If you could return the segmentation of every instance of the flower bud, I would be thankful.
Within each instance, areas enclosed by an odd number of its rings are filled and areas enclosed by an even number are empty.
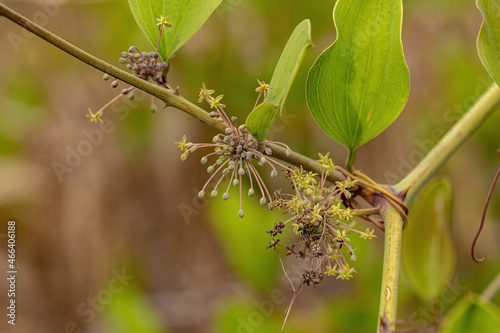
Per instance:
[[[129,93],[129,89],[125,88],[126,89],[122,89],[121,94],[126,95]]]
[[[239,168],[238,173],[241,177],[242,176],[245,175],[245,170],[243,168]]]
[[[207,168],[207,172],[209,173],[212,173],[214,170],[214,166],[210,166]]]
[[[156,113],[158,109],[156,105],[152,105],[150,106],[150,110],[152,113]]]
[[[216,197],[218,193],[217,190],[214,189],[211,193],[211,197],[214,198]]]
[[[198,148],[199,147],[195,145],[190,148],[190,152],[194,153]]]
[[[136,49],[136,47],[135,46],[131,46],[128,50],[129,53],[133,53]]]
[[[111,88],[116,88],[118,85],[118,80],[114,80],[116,81],[113,81],[111,85],[113,87]]]
[[[240,183],[238,179],[235,178],[233,181],[233,186],[235,187],[239,186]]]
[[[232,116],[231,119],[232,122],[235,123],[237,122],[238,118],[236,116]]]
[[[232,134],[233,133],[233,129],[228,127],[228,128],[225,129],[225,134],[228,135]]]
[[[261,166],[262,164],[263,166],[266,162],[266,159],[263,155],[260,159]]]
[[[265,148],[265,153],[270,156],[271,154],[272,156],[272,150],[268,147]]]
[[[223,195],[223,200],[228,200],[229,198],[229,193],[227,192],[226,191]]]
[[[205,192],[206,191],[203,190],[199,191],[198,196],[200,199],[204,198],[205,194]]]
[[[213,137],[212,141],[214,144],[219,142],[220,140],[219,136],[217,135]]]
[[[201,163],[202,165],[206,164],[208,160],[208,159],[205,155],[203,158],[202,156]]]
[[[132,92],[130,92],[127,97],[128,97],[129,100],[133,100],[135,98],[135,94]]]
[[[260,202],[259,200],[260,204],[260,205],[264,206],[265,205],[267,201],[265,197],[261,197]]]
[[[244,216],[244,212],[241,208],[238,212],[238,216],[241,218],[245,217]]]
[[[185,162],[186,161],[188,156],[187,155],[186,153],[183,153],[180,158],[181,158],[181,161]]]
[[[255,194],[255,190],[252,188],[251,187],[248,191],[248,196],[251,197]]]
[[[271,177],[274,178],[276,178],[278,175],[278,173],[276,169],[273,169],[271,173]]]
[[[353,253],[351,256],[351,260],[352,262],[356,262],[357,258]]]
[[[110,77],[110,75],[106,73],[105,73],[102,78],[103,80],[107,81]]]

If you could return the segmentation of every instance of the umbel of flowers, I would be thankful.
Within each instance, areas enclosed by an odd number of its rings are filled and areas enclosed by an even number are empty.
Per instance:
[[[217,119],[226,126],[225,133],[220,133],[213,137],[212,143],[195,143],[187,142],[184,135],[182,140],[176,143],[182,151],[181,160],[186,161],[189,155],[201,148],[209,148],[214,150],[201,158],[201,164],[206,165],[211,158],[212,162],[207,168],[207,172],[211,175],[198,195],[201,199],[206,195],[209,185],[213,180],[217,180],[215,185],[211,190],[210,195],[214,198],[218,195],[223,179],[229,179],[228,184],[223,190],[222,199],[228,200],[231,186],[239,188],[240,202],[239,217],[244,218],[243,203],[243,176],[249,179],[250,187],[247,192],[248,196],[252,197],[257,191],[260,195],[260,205],[268,204],[271,209],[272,197],[254,162],[259,166],[267,166],[271,168],[270,176],[274,178],[278,176],[278,167],[291,172],[288,167],[271,157],[273,151],[267,146],[267,142],[259,142],[250,134],[245,125],[237,125],[237,117],[229,117],[224,110],[226,106],[221,103],[223,95],[212,97],[215,91],[207,89],[203,82],[198,102],[207,101],[212,109],[210,116]],[[288,146],[278,142],[273,142],[284,146],[287,150],[288,155],[290,151]],[[263,82],[259,82],[264,89],[271,89]]]
[[[272,230],[268,232],[272,238],[268,248],[285,247],[288,251],[286,255],[295,255],[308,261],[303,277],[303,284],[315,286],[320,283],[325,276],[335,276],[339,279],[350,279],[356,271],[349,263],[356,261],[355,249],[351,245],[350,235],[357,235],[363,239],[369,240],[375,237],[374,230],[366,229],[365,233],[354,228],[353,217],[357,214],[349,208],[341,208],[342,197],[349,199],[351,195],[350,188],[357,183],[349,178],[342,182],[337,182],[331,186],[327,186],[327,176],[338,167],[334,165],[328,154],[324,156],[319,153],[322,172],[319,181],[316,173],[306,172],[302,168],[289,171],[287,176],[292,182],[295,194],[287,194],[275,193],[272,205],[284,212]],[[295,243],[287,245],[279,244],[280,240],[276,238],[288,224],[292,226],[297,238]]]

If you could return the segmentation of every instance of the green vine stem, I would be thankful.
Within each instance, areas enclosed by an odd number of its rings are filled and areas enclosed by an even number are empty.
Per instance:
[[[482,300],[487,301],[491,301],[492,298],[496,295],[500,288],[500,273],[499,273],[486,288],[481,295],[480,294]]]
[[[402,180],[398,184],[394,186],[394,190],[398,193],[403,193],[409,189],[404,201],[406,203],[410,202],[420,190],[463,143],[469,138],[496,109],[496,107],[500,100],[500,89],[494,82],[483,94],[467,112],[446,134],[413,170]]]
[[[402,234],[404,222],[400,213],[391,205],[386,201],[382,201],[380,213],[384,221],[385,231],[384,258],[381,292],[379,311],[379,322],[377,332],[382,333],[395,332],[395,328],[397,316],[397,307],[401,254]]]
[[[167,106],[172,106],[187,113],[220,132],[224,132],[225,128],[221,123],[210,117],[208,112],[179,95],[177,90],[163,88],[137,77],[106,62],[82,50],[63,39],[57,36],[4,5],[0,2],[0,16],[3,16],[67,53],[93,67],[156,97],[165,102]],[[267,145],[273,150],[273,156],[278,158],[293,165],[298,166],[302,165],[304,168],[317,173],[321,174],[321,165],[312,159],[295,152],[288,154],[285,147],[270,143]],[[338,171],[333,171],[328,178],[331,181],[343,181],[346,177]]]

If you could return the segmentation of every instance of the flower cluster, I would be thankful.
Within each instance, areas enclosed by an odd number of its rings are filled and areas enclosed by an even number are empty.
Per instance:
[[[243,176],[248,177],[250,184],[248,196],[252,197],[256,190],[260,191],[260,205],[271,204],[272,197],[256,167],[253,162],[255,162],[260,166],[268,165],[271,169],[271,178],[277,177],[279,167],[291,172],[291,169],[272,158],[272,149],[266,144],[269,142],[258,142],[248,130],[244,124],[238,126],[236,117],[229,118],[224,110],[226,106],[221,103],[223,95],[212,97],[215,91],[207,89],[203,83],[198,103],[205,100],[209,103],[212,110],[210,115],[226,125],[225,132],[213,137],[212,143],[187,143],[185,135],[177,144],[182,151],[181,160],[185,161],[189,155],[201,148],[210,148],[214,151],[201,158],[201,164],[207,164],[210,157],[217,157],[214,163],[208,166],[207,171],[211,175],[199,193],[200,198],[205,197],[208,186],[217,176],[219,177],[210,194],[214,198],[218,195],[219,189],[224,179],[228,179],[229,181],[222,197],[226,201],[229,197],[230,186],[239,187],[240,197],[240,208],[237,215],[243,219],[244,213],[242,205],[243,191]],[[287,148],[287,154],[291,152],[288,146],[281,143],[275,142]]]
[[[268,232],[272,238],[268,248],[282,246],[288,250],[287,256],[292,255],[309,260],[311,266],[303,273],[303,284],[315,286],[321,282],[324,276],[335,276],[339,279],[347,279],[352,278],[355,271],[346,258],[347,254],[350,262],[356,262],[355,249],[351,246],[350,233],[356,233],[361,238],[368,240],[375,237],[373,230],[368,229],[364,232],[355,229],[353,219],[356,213],[353,209],[342,207],[342,200],[351,198],[351,190],[356,183],[349,178],[342,182],[337,182],[332,186],[327,186],[327,176],[337,168],[327,154],[325,156],[319,154],[322,171],[319,181],[316,173],[303,171],[302,167],[288,172],[288,177],[292,182],[295,191],[295,195],[275,193],[272,206],[285,211],[273,229]],[[276,239],[286,225],[291,225],[298,238],[296,242],[290,245],[278,245],[280,239]]]
[[[163,72],[168,66],[168,62],[162,61],[158,52],[146,52],[142,53],[137,47],[131,46],[127,52],[122,52],[119,62],[126,65],[127,68],[132,71],[135,76],[145,80],[150,80],[154,83],[164,86],[166,83],[165,77],[163,76]]]
[[[168,66],[168,62],[162,60],[159,54],[159,47],[163,29],[173,25],[168,22],[169,16],[165,17],[161,16],[159,19],[155,19],[159,28],[159,36],[156,51],[148,52],[141,52],[136,46],[131,46],[126,52],[122,52],[119,62],[125,65],[135,76],[166,88],[171,89],[167,83],[165,75]],[[133,92],[136,88],[132,86],[127,88],[122,89],[120,94],[114,98],[95,113],[90,110],[87,116],[91,122],[103,122],[101,117],[105,109],[117,100],[124,95],[128,95],[129,100],[134,98]],[[120,81],[116,79],[111,82],[111,88],[117,88]],[[150,108],[152,112],[156,112],[157,108],[152,99]],[[104,74],[102,79],[107,81],[111,78],[108,74]]]

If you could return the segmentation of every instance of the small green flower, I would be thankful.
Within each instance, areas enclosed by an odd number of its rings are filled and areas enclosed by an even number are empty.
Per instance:
[[[204,100],[202,99],[207,99],[208,102],[209,100],[209,99],[214,92],[215,94],[215,90],[211,90],[207,89],[205,83],[202,83],[202,87],[199,94],[199,98],[197,102],[200,103]]]
[[[172,27],[172,24],[168,22],[168,18],[169,20],[171,16],[169,15],[165,17],[162,14],[159,19],[155,18],[153,19],[158,22],[157,25],[158,26],[160,26],[160,29],[163,29],[163,27]]]
[[[339,242],[350,242],[350,240],[347,236],[346,233],[347,231],[348,230],[344,229],[341,231],[337,229],[336,232],[337,236],[332,240]]]
[[[342,269],[338,269],[337,271],[338,277],[337,275],[337,279],[347,280],[353,277],[353,273],[357,273],[357,272],[354,268],[350,268],[348,264],[346,264]]]
[[[331,265],[326,266],[326,270],[325,275],[330,276],[335,276],[337,273],[337,266],[335,263],[334,267],[329,266]]]
[[[187,146],[192,144],[191,142],[187,143],[186,142],[186,137],[184,134],[180,142],[175,142],[175,144],[183,151],[185,152],[191,147]]]
[[[268,85],[270,84],[266,84],[264,81],[260,81],[258,78],[257,80],[259,84],[259,87],[256,88],[255,91],[261,93],[263,92],[264,94],[264,98],[268,98],[267,97],[268,90],[274,89]]]
[[[352,211],[348,206],[348,209],[347,207],[345,211],[344,209],[343,216],[344,220],[352,221],[352,218],[356,215],[354,211]]]
[[[335,220],[344,216],[344,211],[340,206],[340,202],[338,202],[337,205],[332,205],[332,207],[326,212],[329,214],[331,214],[331,218]]]
[[[95,113],[92,113],[91,109],[87,109],[89,110],[89,114],[85,117],[87,117],[89,118],[91,122],[98,122],[103,123],[103,120],[100,118],[102,114],[102,111],[100,111],[94,114]]]
[[[377,236],[373,234],[375,230],[371,230],[371,232],[369,228],[367,228],[365,233],[361,234],[360,238],[362,238],[369,241],[370,239],[378,237]]]
[[[330,155],[329,151],[326,155],[322,155],[321,153],[318,153],[320,160],[317,160],[318,163],[321,163],[321,169],[325,169],[326,170],[326,174],[328,175],[334,170],[340,168],[337,166],[335,166],[331,158],[329,158],[329,153]]]
[[[357,180],[352,181],[349,176],[347,179],[341,182],[338,181],[334,183],[338,186],[338,187],[343,193],[347,199],[350,199],[352,195],[349,190],[350,187],[354,186],[357,182]]]
[[[217,107],[221,108],[225,108],[227,106],[219,102],[222,100],[223,96],[224,95],[220,95],[216,97],[209,96],[209,100],[210,106],[212,109]]]

